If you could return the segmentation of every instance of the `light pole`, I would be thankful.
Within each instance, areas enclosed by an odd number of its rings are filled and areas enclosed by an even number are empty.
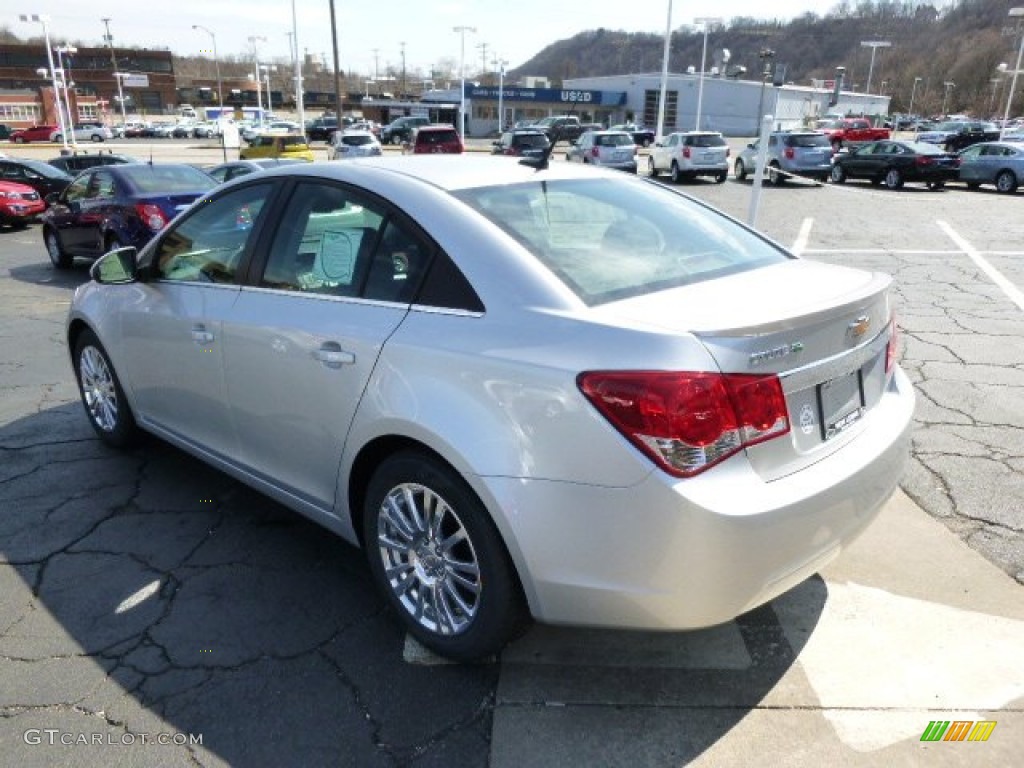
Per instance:
[[[660,93],[658,105],[657,125],[655,131],[655,143],[659,144],[663,138],[666,109],[667,86],[670,52],[672,9],[672,0],[668,1],[666,29],[663,50],[663,63],[660,86]]]
[[[207,33],[210,37],[212,42],[216,73],[219,111],[218,115],[219,119],[223,119],[223,103],[221,74],[219,64],[219,59],[217,51],[216,37],[214,32],[203,25],[193,24],[192,27],[195,30],[201,30]]]
[[[68,127],[68,131],[71,135],[71,145],[77,149],[77,140],[74,133],[75,120],[72,114],[72,105],[69,90],[69,84],[73,87],[73,82],[69,83],[69,72],[64,66],[62,54],[73,54],[77,53],[77,48],[73,46],[67,45],[65,46],[58,46],[54,49],[58,56],[57,61],[58,66],[57,70],[60,74],[64,95],[65,106],[67,114]]]
[[[869,74],[865,93],[870,94],[871,90],[872,78],[876,52],[879,47],[891,47],[893,43],[886,41],[863,41],[859,44],[863,47],[867,47],[871,48],[871,56],[869,68]]]
[[[274,65],[259,65],[259,69],[264,73],[263,78],[266,84],[267,102],[267,111],[272,113],[272,104],[270,82],[270,72],[276,72],[278,68]],[[339,126],[340,124],[340,114],[339,116]]]
[[[54,92],[54,97],[64,150],[68,151],[67,132],[57,79],[57,75],[53,60],[48,29],[49,16],[36,14],[26,15],[22,13],[19,17],[21,22],[36,22],[42,24],[49,65],[48,75],[49,74]]]
[[[465,93],[465,71],[464,67],[465,47],[465,32],[477,33],[476,27],[462,25],[453,27],[453,31],[459,33],[461,38],[460,59],[460,126],[459,133],[464,140],[466,136]]]
[[[914,101],[917,87],[918,83],[922,81],[922,78],[918,76],[914,78],[910,100],[908,112],[912,117],[914,113],[913,110]]]
[[[122,132],[124,129],[127,121],[126,118],[126,113],[125,100],[123,92],[123,79],[128,73],[115,72],[115,77],[117,81],[118,91],[118,99],[120,103],[122,116]]]
[[[499,80],[498,107],[498,130],[499,138],[504,129],[503,94],[503,80],[505,67],[509,62],[503,59],[495,59],[493,62],[498,70]]]
[[[260,65],[258,61],[258,51],[256,43],[259,41],[266,42],[267,38],[264,36],[248,36],[247,40],[252,48],[255,71],[255,79],[257,87],[257,100],[259,124],[262,127],[264,123],[262,100],[262,89],[260,75]]]
[[[109,48],[113,70],[113,74],[118,87],[118,99],[120,104],[122,116],[122,132],[126,123],[126,110],[124,102],[123,89],[121,77],[118,70],[117,61],[113,46],[113,37],[110,31],[110,26],[111,18],[108,17],[101,19],[105,26],[106,32],[103,38]]]
[[[763,116],[763,105],[765,88],[767,80],[772,75],[771,66],[771,62],[775,54],[774,50],[768,48],[764,48],[759,52],[758,56],[764,63],[762,75],[762,83],[759,101],[758,114],[756,126],[759,133]]]
[[[708,42],[708,33],[710,25],[717,25],[722,23],[722,19],[717,17],[702,17],[694,19],[694,23],[703,26],[703,44],[701,62],[701,69],[699,77],[698,98],[696,112],[696,121],[695,130],[699,131],[702,107],[702,100],[705,75],[707,44]]]
[[[1021,72],[1022,57],[1024,57],[1024,31],[1022,31],[1020,44],[1015,68],[1013,73],[1004,116],[1000,131],[1000,140],[1003,139],[1006,129],[1006,125],[1009,119],[1010,112],[1013,98],[1016,87],[1018,74]],[[1014,7],[1009,10],[1008,16],[1017,18],[1024,17],[1024,7]]]
[[[951,90],[957,86],[954,81],[944,81],[943,84],[945,90],[941,112],[944,118],[948,115],[946,110],[949,96]]]
[[[302,73],[302,64],[300,54],[297,26],[296,5],[295,0],[292,0],[292,9],[293,31],[292,35],[294,43],[295,62],[294,67],[295,93],[295,99],[297,110],[299,124],[305,132],[304,102],[304,89]],[[340,114],[339,116],[339,128],[340,126]]]

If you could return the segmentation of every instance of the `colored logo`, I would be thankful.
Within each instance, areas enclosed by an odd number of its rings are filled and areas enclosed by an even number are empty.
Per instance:
[[[944,741],[987,741],[997,724],[997,721],[930,721],[920,740],[929,742]]]

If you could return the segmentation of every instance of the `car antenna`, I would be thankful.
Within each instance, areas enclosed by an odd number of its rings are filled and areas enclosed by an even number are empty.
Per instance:
[[[549,163],[549,159],[554,150],[555,146],[560,139],[562,131],[561,125],[556,124],[549,147],[545,149],[541,155],[537,157],[522,157],[518,163],[540,170],[547,170]],[[578,91],[569,91],[569,98],[572,102],[572,105],[565,116],[568,117],[573,115],[580,100]]]

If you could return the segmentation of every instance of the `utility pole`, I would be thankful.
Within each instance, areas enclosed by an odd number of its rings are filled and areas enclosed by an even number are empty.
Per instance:
[[[118,87],[118,99],[120,104],[122,116],[122,129],[126,122],[126,110],[124,101],[122,81],[118,69],[116,57],[112,43],[113,39],[110,29],[111,18],[107,17],[100,20],[105,24],[106,33],[103,39],[109,48],[113,71],[113,75]]]
[[[341,126],[342,108],[342,103],[340,79],[338,45],[335,4],[334,0],[330,0],[329,6],[330,10],[331,29],[333,52],[333,71],[335,102],[335,113],[338,120],[338,125]]]
[[[374,56],[374,79],[375,81],[379,79],[379,48],[372,49]]]
[[[402,82],[400,98],[405,99],[407,91],[406,76],[406,57],[405,50],[406,44],[404,41],[400,43],[402,64],[401,77],[401,84]]]

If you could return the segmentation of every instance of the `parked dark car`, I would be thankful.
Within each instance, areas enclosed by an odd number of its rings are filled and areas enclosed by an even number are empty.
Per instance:
[[[965,183],[969,189],[976,189],[983,184],[992,184],[1000,193],[1013,194],[1024,182],[1024,144],[1016,142],[1005,141],[980,143],[971,146],[959,153],[959,180]]]
[[[109,153],[88,154],[83,152],[71,155],[66,155],[46,161],[51,165],[56,168],[72,175],[87,169],[98,166],[133,163],[140,163],[139,159],[125,155]]]
[[[884,183],[889,189],[900,189],[906,181],[926,183],[930,189],[941,188],[946,182],[957,179],[959,160],[955,155],[944,151],[934,145],[921,142],[884,140],[870,143],[834,157],[830,179],[835,183],[843,183],[849,178],[867,179],[877,184]]]
[[[656,137],[654,130],[628,123],[624,124],[611,126],[610,130],[620,130],[625,131],[631,134],[636,145],[643,147],[648,147],[654,143]]]
[[[337,118],[333,116],[324,116],[315,119],[310,123],[306,131],[307,138],[310,142],[317,141],[330,141],[332,134],[340,129]],[[351,123],[350,118],[347,122]]]
[[[24,184],[33,188],[44,198],[49,194],[62,191],[70,184],[72,176],[40,160],[7,157],[0,159],[0,180]]]
[[[534,129],[516,129],[502,133],[499,140],[492,142],[492,154],[516,156],[540,156],[550,145],[547,135],[542,131]]]
[[[140,164],[99,166],[81,173],[61,194],[48,197],[49,208],[43,218],[43,237],[51,261],[57,269],[69,269],[75,257],[95,258],[123,245],[142,247],[182,210],[218,184],[213,178],[193,166],[185,164]]]
[[[8,140],[10,137],[13,129],[11,129],[8,125],[4,124],[0,124],[0,140]]]
[[[382,144],[390,144],[397,145],[410,141],[413,131],[419,127],[430,124],[430,120],[426,117],[420,116],[404,116],[395,120],[381,129],[380,140]]]
[[[45,211],[45,204],[42,198],[36,190],[23,184],[5,181],[0,181],[0,225],[8,225],[14,228],[24,228],[32,220]]]
[[[980,121],[948,121],[934,126],[930,130],[919,133],[917,137],[918,141],[934,144],[941,146],[948,152],[957,152],[976,143],[999,140],[1000,136],[999,128],[993,123]]]

